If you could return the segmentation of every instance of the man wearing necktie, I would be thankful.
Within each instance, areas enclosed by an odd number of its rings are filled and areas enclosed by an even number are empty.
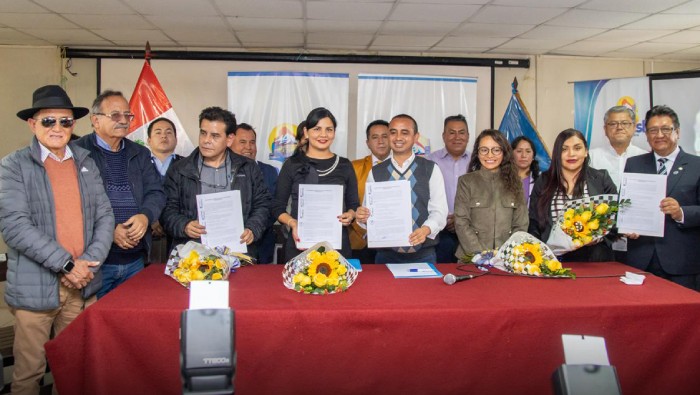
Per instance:
[[[628,159],[625,168],[625,173],[636,173],[657,174],[667,176],[666,198],[662,199],[659,206],[661,211],[665,214],[664,237],[639,236],[635,234],[629,235],[627,264],[695,290],[700,290],[700,261],[694,248],[700,240],[700,157],[685,152],[678,146],[680,126],[677,114],[671,108],[662,105],[653,107],[646,113],[646,137],[653,152]]]

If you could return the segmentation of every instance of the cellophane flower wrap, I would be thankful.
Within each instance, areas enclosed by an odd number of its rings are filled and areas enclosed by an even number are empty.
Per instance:
[[[339,253],[333,249],[329,243],[321,242],[306,250],[286,263],[283,273],[283,282],[286,287],[301,293],[321,295],[337,293],[346,291],[354,282],[358,275],[358,271]]]
[[[519,231],[513,234],[500,248],[497,252],[487,251],[482,252],[474,257],[472,261],[478,266],[494,267],[512,273],[523,275],[542,277],[567,277],[576,278],[571,269],[563,268],[561,264],[551,250],[543,242],[526,232]]]
[[[240,260],[224,248],[212,248],[193,241],[190,241],[183,245],[179,245],[174,248],[166,265],[165,274],[171,277],[188,289],[191,281],[202,280],[227,280],[231,272],[242,265]]]
[[[616,217],[620,208],[629,204],[629,200],[618,202],[618,195],[613,194],[591,196],[587,198],[576,199],[567,202],[564,211],[557,219],[553,225],[547,244],[555,255],[559,256],[597,241],[607,235],[616,224]]]

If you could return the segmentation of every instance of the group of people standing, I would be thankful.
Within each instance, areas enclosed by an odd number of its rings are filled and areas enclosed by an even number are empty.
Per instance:
[[[105,91],[95,99],[91,109],[74,106],[63,88],[49,84],[34,91],[32,106],[17,113],[34,135],[30,145],[3,158],[0,167],[0,231],[8,247],[8,271],[5,298],[16,318],[12,393],[36,393],[45,369],[44,343],[57,334],[85,308],[145,267],[155,235],[167,249],[190,240],[198,241],[207,230],[197,219],[196,195],[234,190],[240,190],[244,230],[238,237],[262,263],[271,263],[276,238],[271,225],[277,221],[289,230],[283,254],[288,259],[300,253],[297,204],[301,184],[334,184],[343,186],[343,209],[338,218],[343,230],[341,254],[360,258],[363,263],[453,262],[467,254],[500,247],[514,231],[527,231],[546,242],[552,226],[567,200],[617,192],[622,171],[668,175],[667,197],[659,205],[666,218],[664,238],[626,234],[628,264],[697,290],[700,267],[692,246],[700,240],[700,159],[678,148],[679,123],[677,115],[669,107],[655,106],[646,115],[646,137],[653,152],[641,154],[629,143],[634,132],[634,113],[625,107],[613,107],[605,115],[605,130],[611,149],[589,152],[584,135],[570,128],[556,136],[550,169],[540,175],[533,142],[521,136],[510,144],[499,130],[485,130],[476,137],[471,154],[467,151],[469,128],[463,115],[446,117],[442,136],[445,147],[424,157],[413,152],[420,134],[416,120],[406,113],[370,123],[365,130],[370,155],[352,162],[331,151],[338,121],[325,107],[312,110],[298,128],[300,146],[279,170],[257,161],[256,131],[249,124],[237,124],[235,114],[216,106],[200,112],[198,146],[185,158],[174,153],[178,130],[168,118],[158,118],[148,126],[148,149],[125,138],[134,115],[121,92]],[[363,204],[366,183],[402,180],[410,181],[413,229],[403,246],[373,250],[366,247],[366,224],[372,214]],[[563,256],[564,261],[614,261],[611,245],[616,234]],[[75,121],[89,114],[93,132],[72,142]]]

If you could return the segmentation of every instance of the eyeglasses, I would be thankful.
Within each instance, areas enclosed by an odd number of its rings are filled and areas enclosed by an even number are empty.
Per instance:
[[[41,119],[34,119],[40,122],[43,127],[49,128],[54,126],[58,122],[61,126],[65,128],[69,128],[73,126],[75,122],[74,118],[66,117],[62,117],[58,119],[54,117],[45,117]]]
[[[625,129],[626,129],[630,128],[633,124],[632,122],[626,121],[618,122],[620,121],[612,121],[606,123],[606,126],[612,128],[617,128],[620,126],[621,126]]]
[[[664,136],[668,136],[676,130],[674,127],[662,127],[660,128],[656,127],[654,128],[650,128],[646,130],[646,133],[652,136],[658,135],[660,131]]]
[[[113,112],[109,114],[103,113],[96,113],[98,112],[92,114],[96,115],[100,115],[108,117],[113,121],[115,122],[119,122],[123,119],[126,118],[129,122],[133,121],[133,120],[135,116],[133,113],[127,112],[122,113],[120,112]]]
[[[478,154],[482,156],[486,156],[490,153],[495,156],[500,156],[503,152],[503,150],[499,147],[494,147],[490,149],[487,147],[480,147],[478,150]]]

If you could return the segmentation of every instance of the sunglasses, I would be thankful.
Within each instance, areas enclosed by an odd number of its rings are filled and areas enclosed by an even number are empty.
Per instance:
[[[122,113],[120,112],[113,112],[109,114],[103,113],[99,113],[95,112],[94,115],[99,115],[103,116],[108,117],[114,122],[119,122],[123,119],[126,118],[128,122],[134,121],[133,120],[135,116],[133,113],[127,112]]]
[[[72,127],[76,121],[72,118],[68,117],[62,117],[58,119],[54,117],[45,117],[41,119],[34,119],[40,122],[43,127],[49,128],[54,126],[58,122],[62,127],[67,128]]]

